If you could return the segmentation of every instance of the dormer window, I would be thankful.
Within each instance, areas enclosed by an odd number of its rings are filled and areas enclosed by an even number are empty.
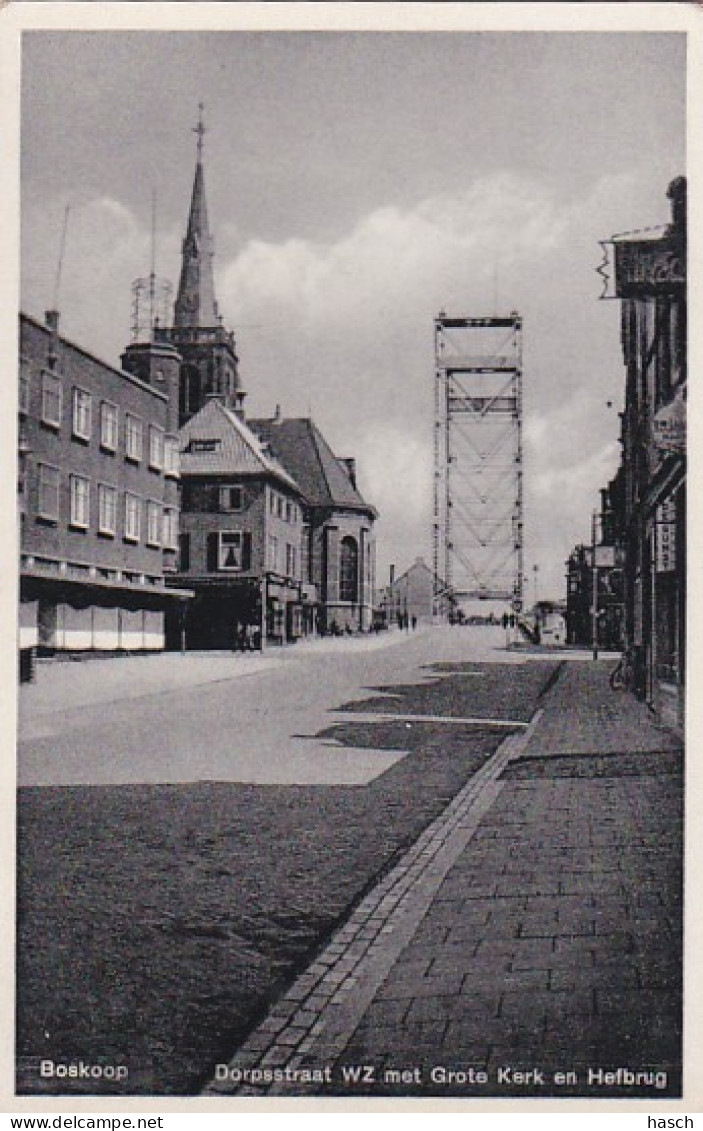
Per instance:
[[[218,438],[210,439],[191,439],[189,445],[189,450],[191,454],[200,454],[218,452],[221,448],[221,440]]]

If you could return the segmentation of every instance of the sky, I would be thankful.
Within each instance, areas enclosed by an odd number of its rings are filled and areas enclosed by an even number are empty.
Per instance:
[[[70,207],[58,303],[65,335],[114,365],[131,337],[131,281],[150,272],[153,193],[156,197],[156,270],[176,287],[195,164],[198,102],[205,106],[205,184],[215,248],[216,294],[225,325],[235,331],[248,415],[313,416],[338,456],[356,456],[360,490],[378,510],[378,581],[386,583],[391,562],[400,573],[421,555],[431,563],[434,318],[438,312],[475,317],[518,311],[523,319],[525,569],[530,597],[564,598],[565,561],[574,544],[590,540],[590,514],[619,461],[619,415],[625,397],[617,301],[600,301],[600,240],[620,232],[668,223],[667,184],[685,171],[686,36],[674,33],[540,33],[32,31],[23,34],[21,111],[22,309],[36,317],[53,304],[63,220]]]

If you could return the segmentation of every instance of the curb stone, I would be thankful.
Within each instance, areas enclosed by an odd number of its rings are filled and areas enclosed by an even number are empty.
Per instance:
[[[241,1082],[245,1069],[312,1069],[332,1064],[341,1054],[385,977],[413,936],[450,868],[468,845],[481,820],[504,788],[499,778],[509,763],[520,757],[539,724],[544,709],[539,708],[524,731],[507,737],[440,815],[423,832],[392,870],[366,895],[332,937],[328,945],[273,1006],[266,1017],[227,1064],[228,1080],[211,1079],[201,1092],[202,1096],[252,1096],[279,1095],[298,1091],[297,1086],[283,1080],[261,1083]],[[315,994],[314,1008],[309,998]]]

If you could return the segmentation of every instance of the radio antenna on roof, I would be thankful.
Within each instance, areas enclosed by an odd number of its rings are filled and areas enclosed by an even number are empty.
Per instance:
[[[52,309],[58,311],[61,280],[65,250],[70,207],[66,205],[64,214],[57,267],[53,296]]]

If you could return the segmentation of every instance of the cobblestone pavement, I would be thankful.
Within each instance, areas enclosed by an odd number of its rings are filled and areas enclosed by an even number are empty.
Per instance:
[[[681,1090],[682,849],[682,765],[677,741],[654,725],[643,706],[607,686],[608,664],[568,665],[526,733],[511,735],[383,882],[363,900],[340,931],[229,1062],[218,1067],[206,1095],[483,1096],[675,1097]]]

